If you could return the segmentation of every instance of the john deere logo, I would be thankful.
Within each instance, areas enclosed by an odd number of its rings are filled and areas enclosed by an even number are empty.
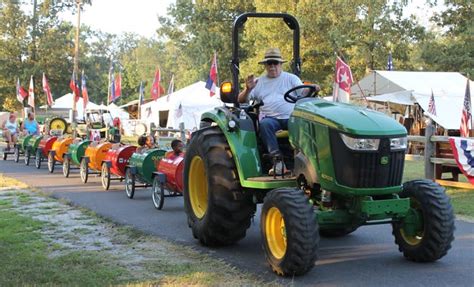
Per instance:
[[[388,156],[385,156],[381,157],[380,163],[383,165],[385,165],[389,163],[389,159]]]

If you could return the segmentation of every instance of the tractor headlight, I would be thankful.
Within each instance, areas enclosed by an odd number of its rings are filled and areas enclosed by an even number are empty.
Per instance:
[[[406,149],[407,147],[407,137],[400,137],[398,138],[391,138],[390,140],[390,144],[391,150],[399,150]]]
[[[346,146],[352,150],[361,151],[374,151],[378,150],[380,139],[372,138],[353,138],[348,136],[344,134],[340,134],[342,139]]]

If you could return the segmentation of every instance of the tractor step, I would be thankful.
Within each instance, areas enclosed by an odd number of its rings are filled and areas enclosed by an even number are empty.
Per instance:
[[[296,179],[296,177],[292,175],[293,176],[284,176],[286,177],[277,176],[275,179],[274,176],[265,176],[253,177],[247,178],[248,181],[257,182],[280,182],[289,181],[294,182]]]

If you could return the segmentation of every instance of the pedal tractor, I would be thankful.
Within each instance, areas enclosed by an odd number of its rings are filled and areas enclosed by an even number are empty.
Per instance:
[[[53,144],[51,149],[48,154],[48,169],[50,173],[53,173],[57,164],[64,164],[64,155],[68,152],[69,148],[69,147],[73,141],[73,138],[68,136],[64,136],[59,138],[53,143]]]
[[[41,135],[36,135],[31,138],[31,140],[29,140],[28,144],[25,149],[25,154],[24,159],[25,165],[29,166],[31,155],[36,156],[36,150],[38,149],[40,141],[42,140],[43,136]]]
[[[83,158],[85,154],[85,151],[91,142],[90,140],[83,140],[80,138],[76,138],[70,145],[67,153],[64,153],[63,158],[63,175],[68,178],[72,169],[78,169],[75,167],[79,167]]]
[[[184,157],[184,153],[177,156],[175,156],[171,150],[157,163],[156,170],[157,170],[154,174],[152,186],[152,200],[155,207],[159,210],[161,210],[163,206],[165,197],[169,197],[182,196],[183,188]],[[165,196],[165,189],[167,193]]]
[[[125,191],[128,198],[133,199],[136,187],[142,187],[144,188],[152,186],[154,174],[156,170],[156,163],[165,155],[166,151],[161,149],[153,148],[152,149],[148,149],[141,152],[137,152],[133,153],[125,170]],[[140,182],[140,185],[136,186],[136,182]]]
[[[40,141],[38,147],[36,151],[35,160],[35,165],[37,169],[41,168],[42,159],[44,158],[48,158],[49,152],[52,148],[55,141],[56,143],[57,137],[55,136],[44,136]]]
[[[288,14],[248,13],[237,17],[233,27],[233,53],[231,63],[233,83],[228,82],[221,85],[221,99],[233,106],[219,107],[202,115],[202,128],[194,133],[186,151],[184,177],[184,201],[189,225],[195,238],[205,245],[211,246],[232,244],[244,238],[256,211],[256,204],[263,203],[260,218],[260,228],[265,256],[273,271],[282,276],[302,275],[314,267],[318,255],[319,235],[342,236],[352,232],[362,225],[391,224],[395,242],[405,257],[415,262],[432,262],[446,255],[454,238],[454,217],[450,200],[441,186],[430,180],[414,180],[402,184],[405,154],[407,146],[407,133],[404,127],[385,114],[361,107],[314,98],[314,87],[305,98],[295,96],[289,90],[285,95],[286,100],[295,104],[288,126],[288,138],[282,140],[280,147],[286,146],[291,149],[285,162],[294,175],[289,177],[267,176],[267,167],[272,161],[262,156],[262,144],[258,136],[258,115],[252,112],[252,107],[240,107],[237,102],[239,83],[238,33],[247,19],[253,17],[282,18],[294,33],[293,72],[300,75],[299,28],[297,20]],[[291,90],[310,89],[314,86],[304,85]]]
[[[14,147],[14,160],[17,164],[19,161],[20,155],[24,155],[25,153],[26,148],[29,144],[30,141],[33,137],[33,135],[22,135],[18,137],[18,141],[16,145]]]
[[[102,186],[105,191],[109,189],[111,180],[118,180],[122,181],[125,177],[125,170],[131,156],[136,151],[137,147],[132,145],[126,145],[114,144],[107,152],[104,159],[102,163],[101,174],[101,180]]]
[[[112,143],[108,142],[98,142],[94,141],[86,148],[85,152],[85,156],[82,158],[80,166],[80,176],[83,183],[87,183],[89,174],[100,174],[103,162],[106,157],[108,150],[112,147]]]

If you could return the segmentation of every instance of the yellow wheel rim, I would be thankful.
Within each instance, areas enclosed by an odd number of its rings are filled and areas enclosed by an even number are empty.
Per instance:
[[[269,209],[265,218],[265,232],[267,244],[272,255],[277,259],[281,259],[285,255],[287,247],[286,229],[284,219],[281,213],[277,207],[273,207]]]
[[[206,172],[205,168],[204,163],[201,157],[195,156],[192,160],[190,165],[189,178],[189,184],[188,188],[189,192],[190,202],[195,216],[199,219],[203,218],[207,211],[208,205],[208,186]]]
[[[416,234],[412,235],[410,235],[406,234],[403,228],[400,228],[400,233],[402,237],[406,243],[412,246],[415,246],[419,244],[422,240],[424,236],[424,228],[423,226],[421,230],[417,230]],[[411,201],[410,206],[413,210],[414,209],[421,214],[422,221],[424,220],[423,219],[421,207],[420,203],[414,198],[412,197],[410,201]]]
[[[53,119],[50,124],[50,128],[56,130],[60,130],[64,131],[66,127],[63,120],[61,119]]]

